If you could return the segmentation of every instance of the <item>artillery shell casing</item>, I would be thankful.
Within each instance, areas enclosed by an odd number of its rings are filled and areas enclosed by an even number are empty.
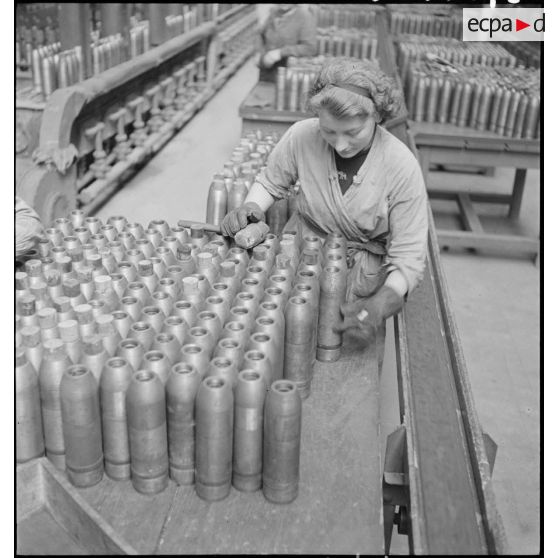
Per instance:
[[[191,343],[196,344],[200,346],[206,350],[208,354],[212,354],[217,339],[212,332],[204,326],[195,325],[195,326],[191,328],[187,335],[186,339],[186,343]]]
[[[423,122],[425,115],[425,103],[427,90],[429,86],[429,79],[424,77],[420,77],[417,84],[417,88],[414,106],[414,115],[413,117],[416,122]]]
[[[183,278],[182,283],[182,288],[183,292],[182,297],[184,301],[190,303],[196,310],[201,308],[203,301],[205,297],[203,293],[200,289],[200,283],[194,275]]]
[[[274,346],[274,358],[272,359],[273,369],[273,376],[274,380],[283,378],[284,358],[284,345],[285,327],[284,316],[282,312],[276,312],[267,310],[260,305],[259,313],[254,325],[254,333],[262,333],[270,337]],[[277,305],[270,303],[263,303],[264,306],[274,306],[278,309]]]
[[[49,239],[53,247],[63,247],[63,240],[64,234],[58,228],[54,227],[50,227],[45,230],[45,234]]]
[[[530,99],[529,104],[527,108],[527,113],[525,119],[523,137],[527,139],[532,139],[537,137],[537,127],[540,122],[540,97],[537,95],[532,95]]]
[[[522,94],[518,107],[516,116],[513,128],[513,134],[512,134],[514,138],[521,138],[522,136],[525,119],[529,102],[529,98],[527,94]]]
[[[269,389],[273,381],[273,366],[267,354],[259,350],[248,350],[244,353],[244,357],[241,369],[251,369],[260,372],[266,384],[266,388]]]
[[[512,94],[510,90],[506,89],[503,94],[500,106],[495,132],[500,135],[504,134],[505,127],[508,115],[509,108],[511,100]]]
[[[88,243],[91,235],[89,229],[86,227],[81,226],[74,228],[74,233],[75,235],[78,239],[82,246]],[[93,243],[90,245],[94,247]]]
[[[138,268],[139,262],[143,260],[145,257],[142,251],[136,248],[126,250],[125,256],[126,260],[133,264],[136,268],[137,270]]]
[[[233,302],[233,308],[231,308],[231,317],[234,313],[232,309],[240,307],[248,310],[249,316],[246,320],[253,320],[257,311],[257,307],[259,303],[259,298],[252,293],[241,291],[236,296]],[[251,327],[251,323],[248,323],[249,327]],[[244,318],[240,318],[241,320]]]
[[[114,480],[125,480],[130,478],[130,457],[126,410],[126,393],[134,371],[128,362],[124,358],[114,357],[107,360],[103,369],[100,384],[100,395],[102,426],[105,473]]]
[[[214,180],[209,189],[207,199],[206,218],[206,222],[215,225],[219,226],[227,211],[227,200],[228,194],[227,189],[223,180]]]
[[[99,316],[94,320],[96,321],[98,334],[101,336],[103,345],[109,357],[115,356],[116,351],[119,343],[122,339],[122,337],[115,327],[113,314],[105,314],[101,316]]]
[[[99,251],[99,255],[101,255],[102,266],[106,269],[109,274],[113,274],[120,273],[118,266],[118,263],[109,248],[104,248]]]
[[[142,282],[134,281],[129,283],[126,294],[128,296],[136,297],[142,306],[149,306],[152,302],[150,294],[148,290]]]
[[[285,289],[278,287],[271,286],[265,289],[261,302],[269,302],[277,304],[283,312],[290,294],[290,287],[287,291],[288,285],[285,285]],[[286,281],[285,278],[281,277],[282,280]]]
[[[244,355],[244,348],[240,341],[231,337],[226,337],[219,340],[213,354],[214,358],[217,357],[230,360],[235,368],[239,371],[242,364]]]
[[[227,196],[226,211],[227,213],[234,209],[238,208],[243,204],[246,197],[248,193],[248,189],[244,181],[240,179],[236,179],[233,183],[228,192]]]
[[[59,339],[53,339],[44,343],[43,359],[39,371],[39,382],[42,416],[46,452],[47,456],[59,470],[65,470],[65,450],[62,426],[62,416],[60,394],[60,383],[64,373],[71,363],[65,351],[63,342]]]
[[[210,297],[214,297],[219,298],[224,300],[222,306],[226,308],[226,315],[230,310],[230,305],[233,300],[236,293],[233,291],[233,287],[232,283],[220,282],[213,284],[210,289],[209,293]],[[221,304],[213,300],[211,304]],[[223,262],[226,263],[233,263],[231,262]]]
[[[118,237],[119,233],[113,225],[109,224],[105,224],[100,227],[100,233],[104,235],[108,242],[115,241]]]
[[[251,331],[253,317],[248,308],[241,306],[232,306],[229,316],[229,321],[239,322],[243,324],[247,332]]]
[[[233,389],[236,385],[238,377],[238,366],[230,359],[222,357],[214,357],[210,362],[204,377],[212,376],[221,378],[229,382]]]
[[[267,356],[271,366],[271,373],[268,386],[274,381],[282,378],[282,370],[279,372],[278,361],[279,352],[276,344],[272,337],[266,333],[259,331],[255,331],[250,337],[246,345],[246,351],[258,351]]]
[[[495,92],[493,98],[492,104],[490,110],[490,118],[488,127],[488,131],[495,132],[497,125],[499,112],[503,96],[504,91],[501,87],[497,87]]]
[[[150,350],[145,352],[142,363],[139,367],[143,370],[153,371],[160,379],[163,385],[165,385],[170,374],[171,364],[169,360],[163,352],[156,350]]]
[[[139,300],[134,296],[126,296],[121,299],[121,309],[127,313],[130,317],[133,322],[140,321],[141,316],[141,312],[142,306]]]
[[[285,344],[284,375],[285,379],[293,381],[296,385],[302,399],[308,398],[310,392],[310,386],[312,374],[312,361],[314,357],[312,343],[314,320],[311,310],[311,303],[299,296],[289,298],[285,310]]]
[[[148,228],[145,232],[145,236],[151,243],[155,249],[161,245],[163,236],[160,231],[152,227],[148,227]]]
[[[510,100],[510,104],[507,116],[505,122],[504,131],[504,135],[508,137],[513,135],[514,124],[517,113],[518,108],[521,98],[521,93],[518,91],[514,91]]]
[[[124,339],[118,344],[117,353],[117,357],[121,357],[128,362],[134,371],[139,371],[142,362],[144,350],[140,342],[136,339],[130,338],[129,337]]]
[[[195,422],[194,407],[197,391],[202,377],[193,365],[182,362],[173,365],[166,388],[167,421],[170,477],[180,485],[190,485],[194,483],[195,460]]]
[[[249,293],[254,295],[256,301],[260,300],[263,294],[264,288],[264,281],[251,277],[247,277],[241,281],[241,286],[242,292]]]
[[[63,234],[65,238],[73,235],[73,228],[70,220],[64,217],[54,219],[54,226],[60,230]]]
[[[267,274],[264,266],[254,265],[249,265],[246,270],[245,278],[251,278],[259,280],[263,284],[267,278]]]
[[[476,127],[476,123],[478,118],[478,113],[480,108],[480,104],[482,93],[483,87],[481,83],[475,83],[472,85],[471,108],[466,124],[466,125],[470,127]]]
[[[171,315],[174,309],[174,299],[167,293],[162,291],[158,291],[152,294],[153,305],[161,310],[162,313],[165,318],[170,315]]]
[[[244,352],[244,348],[248,340],[250,333],[250,327],[244,323],[233,318],[225,324],[221,334],[221,339],[229,338],[234,340],[238,342],[243,352]],[[246,309],[241,309],[244,311]]]
[[[230,310],[230,303],[220,296],[210,296],[205,299],[205,303],[204,305],[205,311],[216,315],[219,321],[218,325],[213,318],[213,317],[204,313],[204,318],[198,313],[197,323],[211,330],[214,335],[215,339],[219,338],[221,330],[228,318]],[[211,327],[205,322],[210,321]]]
[[[112,287],[118,298],[122,298],[125,294],[128,284],[128,282],[124,275],[120,273],[113,273],[110,275]]]
[[[258,490],[262,483],[263,455],[263,414],[266,391],[266,386],[264,378],[259,372],[252,370],[243,370],[239,375],[234,394],[234,436],[233,459],[233,471],[232,482],[234,487],[240,491],[251,492]]]
[[[457,125],[458,116],[461,104],[463,85],[461,82],[453,83],[453,90],[451,100],[451,104],[449,113],[448,122],[453,125]]]
[[[66,471],[72,484],[79,487],[87,487],[95,485],[103,478],[103,452],[101,426],[100,407],[97,382],[91,371],[85,366],[79,364],[70,366],[65,372],[60,383],[60,391],[63,431],[66,456]]]
[[[45,450],[43,432],[38,374],[32,364],[28,360],[22,347],[16,350],[15,367],[16,409],[16,460],[20,464],[43,455]]]
[[[204,245],[209,241],[208,237],[202,225],[192,225],[190,228],[191,233],[191,237],[190,241],[192,244],[200,249],[202,249]]]
[[[93,335],[96,331],[96,326],[94,320],[91,304],[80,304],[74,308],[78,325],[79,332],[81,339],[89,335]]]
[[[266,499],[275,503],[290,503],[298,496],[301,430],[302,418],[302,402],[297,387],[293,382],[286,380],[280,380],[273,383],[270,389],[267,393],[264,405],[263,467],[263,494]]]
[[[91,307],[94,318],[96,318],[101,315],[108,313],[108,309],[104,301],[96,299],[94,299],[89,301],[89,304]]]
[[[155,337],[156,333],[152,326],[148,322],[142,321],[133,323],[127,336],[136,339],[140,342],[142,346],[144,351],[148,351],[150,349]]]
[[[187,334],[190,326],[181,316],[175,315],[171,315],[165,319],[163,328],[161,333],[172,335],[176,338],[178,342],[180,347],[185,343]]]
[[[140,250],[143,254],[144,258],[149,259],[155,255],[155,248],[151,242],[146,238],[136,238],[136,248]]]
[[[90,234],[90,241],[99,251],[108,247],[111,251],[116,259],[119,261],[123,258],[124,253],[120,242],[108,242],[105,236],[101,233]],[[122,254],[120,258],[118,257],[117,250],[113,250],[112,247],[121,249]]]
[[[286,78],[286,68],[282,67],[277,68],[276,81],[276,110],[280,111],[285,110],[285,100]]]
[[[99,218],[95,217],[87,217],[84,222],[85,224],[89,229],[92,235],[94,235],[100,232],[100,229],[102,225],[102,222]]]
[[[482,88],[482,92],[480,102],[479,111],[477,115],[477,120],[475,124],[476,129],[481,130],[486,130],[488,125],[489,109],[492,99],[493,92],[492,88],[486,86]]]
[[[152,346],[152,350],[159,351],[166,356],[171,366],[180,360],[180,354],[181,344],[177,338],[171,333],[159,333],[155,338]]]
[[[142,309],[141,314],[141,320],[151,325],[156,334],[160,333],[164,323],[165,315],[158,306],[147,306]]]
[[[130,316],[124,311],[118,310],[111,313],[114,320],[114,325],[119,334],[122,339],[126,337],[130,329],[133,322]]]
[[[178,247],[182,247],[180,241],[174,236],[165,236],[163,239],[163,243],[162,245],[170,250],[174,256],[175,258],[177,254]]]
[[[346,273],[336,267],[328,266],[324,270],[320,279],[319,317],[318,324],[317,352],[316,355],[317,360],[324,362],[334,362],[338,360],[341,354],[342,335],[333,331],[332,326],[341,321],[342,317],[340,311],[340,306],[344,302],[347,283],[347,278]]]
[[[210,252],[203,251],[198,254],[198,270],[200,274],[204,276],[207,280],[209,284],[213,284],[217,278],[217,269],[213,263],[212,259],[213,257]]]
[[[434,77],[430,77],[430,86],[427,97],[426,102],[426,111],[425,120],[428,122],[436,122],[437,110],[439,106],[439,86],[438,79]]]
[[[211,352],[206,348],[194,343],[187,343],[181,347],[181,353],[180,362],[190,364],[195,367],[199,374],[203,378],[209,366],[211,356]]]
[[[452,87],[451,81],[445,77],[442,82],[439,100],[438,115],[437,121],[441,123],[446,123],[448,120],[448,114],[450,102]]]
[[[179,316],[187,323],[188,327],[192,327],[194,325],[198,312],[198,308],[196,304],[190,301],[184,300],[179,300],[174,303],[173,310],[173,315]]]
[[[305,299],[310,305],[310,310],[312,317],[312,336],[311,343],[312,363],[314,363],[316,356],[319,309],[320,293],[317,287],[319,284],[317,278],[310,283],[297,283],[291,292],[291,297],[295,296],[299,296]]]
[[[128,433],[130,446],[132,485],[136,491],[146,494],[154,494],[162,491],[168,486],[168,454],[165,391],[163,384],[154,372],[144,370],[140,370],[133,375],[126,396],[126,412],[128,423]]]
[[[267,211],[266,214],[266,221],[272,234],[279,235],[287,222],[288,214],[288,199],[286,198],[275,201]]]
[[[134,266],[129,262],[122,261],[117,264],[117,273],[121,275],[125,278],[126,282],[126,289],[133,283],[137,283],[139,279],[138,275]]]
[[[265,280],[270,272],[274,262],[274,249],[267,244],[269,233],[263,243],[255,247],[252,251],[252,258],[248,267],[247,271],[250,276],[254,276],[254,270],[250,271],[251,268],[260,267],[263,269],[263,274],[260,272],[256,272],[256,278]]]
[[[27,359],[32,365],[37,374],[41,366],[43,349],[40,336],[40,328],[34,324],[29,326],[25,326],[21,328],[20,332],[22,336],[22,343]]]
[[[171,226],[170,233],[171,235],[176,237],[181,244],[183,244],[188,243],[189,239],[189,235],[186,228],[176,225],[178,226],[172,227]]]
[[[119,215],[115,216],[111,216],[107,219],[107,223],[113,226],[117,233],[122,232],[128,224],[126,217]],[[127,228],[128,232],[133,232],[128,229]],[[141,226],[136,223],[135,225]]]
[[[226,380],[210,376],[202,381],[199,387],[195,402],[195,484],[196,492],[200,498],[209,501],[218,501],[229,495],[232,477],[233,438],[233,423],[234,415],[233,392],[230,385]]]
[[[130,233],[126,231],[118,233],[117,237],[116,237],[123,247],[125,251],[130,250],[135,248],[135,237]]]
[[[50,307],[46,307],[48,308],[43,308],[38,311],[37,314],[39,321],[39,325],[41,328],[41,338],[43,342],[44,342],[50,339],[58,338],[59,334],[57,324],[57,313],[55,309]]]
[[[82,349],[83,353],[81,363],[90,370],[98,383],[100,379],[105,361],[110,357],[104,347],[103,341],[101,335],[95,334],[82,339]]]
[[[178,295],[182,294],[181,293],[182,285],[182,279],[188,274],[182,265],[176,265],[167,267],[167,274],[168,278],[170,278],[174,280],[178,290]]]
[[[77,320],[70,319],[59,322],[58,327],[61,339],[64,343],[66,352],[73,364],[76,364],[80,362],[82,354],[82,349],[79,337],[79,329]]]
[[[470,111],[470,107],[472,94],[472,89],[470,83],[465,83],[463,87],[460,106],[458,115],[456,125],[462,127],[466,126],[468,120],[468,116]]]

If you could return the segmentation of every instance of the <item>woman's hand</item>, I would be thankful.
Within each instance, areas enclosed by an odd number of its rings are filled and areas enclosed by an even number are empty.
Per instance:
[[[383,285],[375,295],[369,298],[341,305],[340,310],[343,318],[341,322],[333,326],[334,331],[341,333],[353,328],[357,330],[357,334],[364,336],[371,336],[374,330],[378,328],[382,323],[386,319],[400,310],[405,299],[389,286]]]
[[[262,58],[262,64],[265,68],[269,68],[273,66],[277,62],[282,58],[280,49],[274,49],[265,53]]]
[[[265,215],[261,208],[254,202],[247,202],[226,214],[221,223],[221,231],[223,235],[232,237],[240,230],[246,227],[250,223],[262,221],[265,219]]]

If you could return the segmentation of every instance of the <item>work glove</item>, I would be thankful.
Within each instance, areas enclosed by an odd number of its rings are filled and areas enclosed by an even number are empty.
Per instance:
[[[391,287],[383,285],[376,294],[370,297],[341,305],[340,309],[342,317],[342,321],[333,326],[333,330],[338,333],[343,333],[348,330],[354,328],[356,336],[362,338],[370,338],[374,332],[383,322],[386,319],[400,310],[403,305],[404,299],[394,290]]]
[[[271,67],[282,58],[280,49],[274,49],[265,53],[261,59],[261,63],[264,68],[269,68]]]
[[[244,228],[250,223],[262,221],[265,219],[265,214],[255,202],[248,202],[226,214],[221,223],[221,231],[223,235],[232,237],[239,231]]]

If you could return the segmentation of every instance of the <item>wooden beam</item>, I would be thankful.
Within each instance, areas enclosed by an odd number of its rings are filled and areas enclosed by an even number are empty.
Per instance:
[[[468,194],[462,192],[458,194],[457,199],[459,205],[464,226],[466,230],[474,232],[479,234],[484,232],[481,222],[474,209]]]
[[[509,218],[513,219],[517,219],[519,216],[525,185],[527,169],[518,168],[515,173],[513,189],[512,194],[512,198],[508,215]]]
[[[540,247],[540,243],[537,239],[516,235],[503,235],[497,234],[447,230],[437,230],[438,242],[440,246],[483,249],[509,253],[524,254],[537,254]]]

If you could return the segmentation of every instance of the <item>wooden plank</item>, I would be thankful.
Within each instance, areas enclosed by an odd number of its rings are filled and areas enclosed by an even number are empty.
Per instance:
[[[472,202],[492,203],[509,205],[512,196],[508,194],[496,194],[476,192],[466,192]],[[459,190],[443,190],[429,189],[428,194],[429,198],[434,199],[451,200],[455,200],[457,194],[463,191]]]
[[[406,415],[412,422],[411,428],[417,445],[408,456],[409,466],[416,464],[418,468],[418,489],[422,494],[422,505],[418,518],[424,527],[425,551],[430,554],[473,554],[486,553],[486,544],[478,518],[480,517],[475,488],[470,467],[470,459],[465,442],[458,401],[448,352],[441,326],[441,320],[434,290],[431,265],[429,261],[423,281],[410,296],[403,312],[405,321],[409,360],[409,400],[412,405],[410,415]]]
[[[457,200],[459,205],[464,226],[466,230],[481,234],[484,232],[483,227],[474,209],[468,194],[463,192],[457,193]]]
[[[16,551],[18,555],[47,555],[51,556],[64,555],[84,555],[88,552],[82,548],[56,521],[50,512],[44,507],[17,524],[17,540]]]
[[[512,219],[517,219],[519,216],[525,185],[527,169],[517,168],[515,172],[514,182],[512,194],[512,200],[510,206],[508,217]]]
[[[17,466],[16,475],[17,494],[16,503],[16,512],[17,522],[23,521],[28,516],[40,509],[44,504],[44,496],[42,478],[42,472],[39,459],[35,459],[26,463]]]
[[[444,327],[458,395],[464,418],[463,422],[470,452],[472,469],[477,487],[477,492],[489,553],[494,554],[504,554],[509,552],[502,519],[497,508],[495,495],[492,485],[491,479],[496,451],[496,445],[482,429],[474,404],[473,393],[457,328],[456,320],[452,311],[448,291],[447,284],[442,267],[435,235],[432,232],[434,228],[433,212],[429,211],[430,232],[429,237],[429,255],[433,263],[434,281],[438,297],[440,301],[440,308]]]
[[[507,235],[487,233],[480,233],[463,231],[443,230],[437,230],[438,242],[440,246],[456,247],[463,248],[472,248],[502,252],[510,254],[534,254],[538,253],[540,246],[540,241],[534,238],[515,235]]]
[[[94,487],[79,490],[81,495],[100,516],[122,537],[126,540],[131,542],[140,554],[153,554],[170,510],[178,486],[170,480],[166,490],[156,495],[146,495],[136,492],[132,486],[131,481],[114,482],[105,475],[102,481]]]
[[[303,412],[299,496],[293,503],[283,506],[267,502],[261,493],[242,493],[232,488],[229,496],[221,502],[207,503],[197,497],[193,487],[179,487],[156,553],[165,554],[183,553],[206,554],[288,553],[293,554],[381,554],[383,550],[380,441],[379,436],[379,382],[374,343],[370,344],[365,350],[357,349],[354,343],[346,342],[341,360],[332,364],[316,363],[311,395],[303,404]]]
[[[73,539],[88,552],[98,554],[130,554],[135,555],[139,553],[119,535],[84,499],[76,488],[71,485],[64,474],[59,471],[45,458],[41,458],[44,488],[45,502],[48,510],[59,524],[63,526]]]

